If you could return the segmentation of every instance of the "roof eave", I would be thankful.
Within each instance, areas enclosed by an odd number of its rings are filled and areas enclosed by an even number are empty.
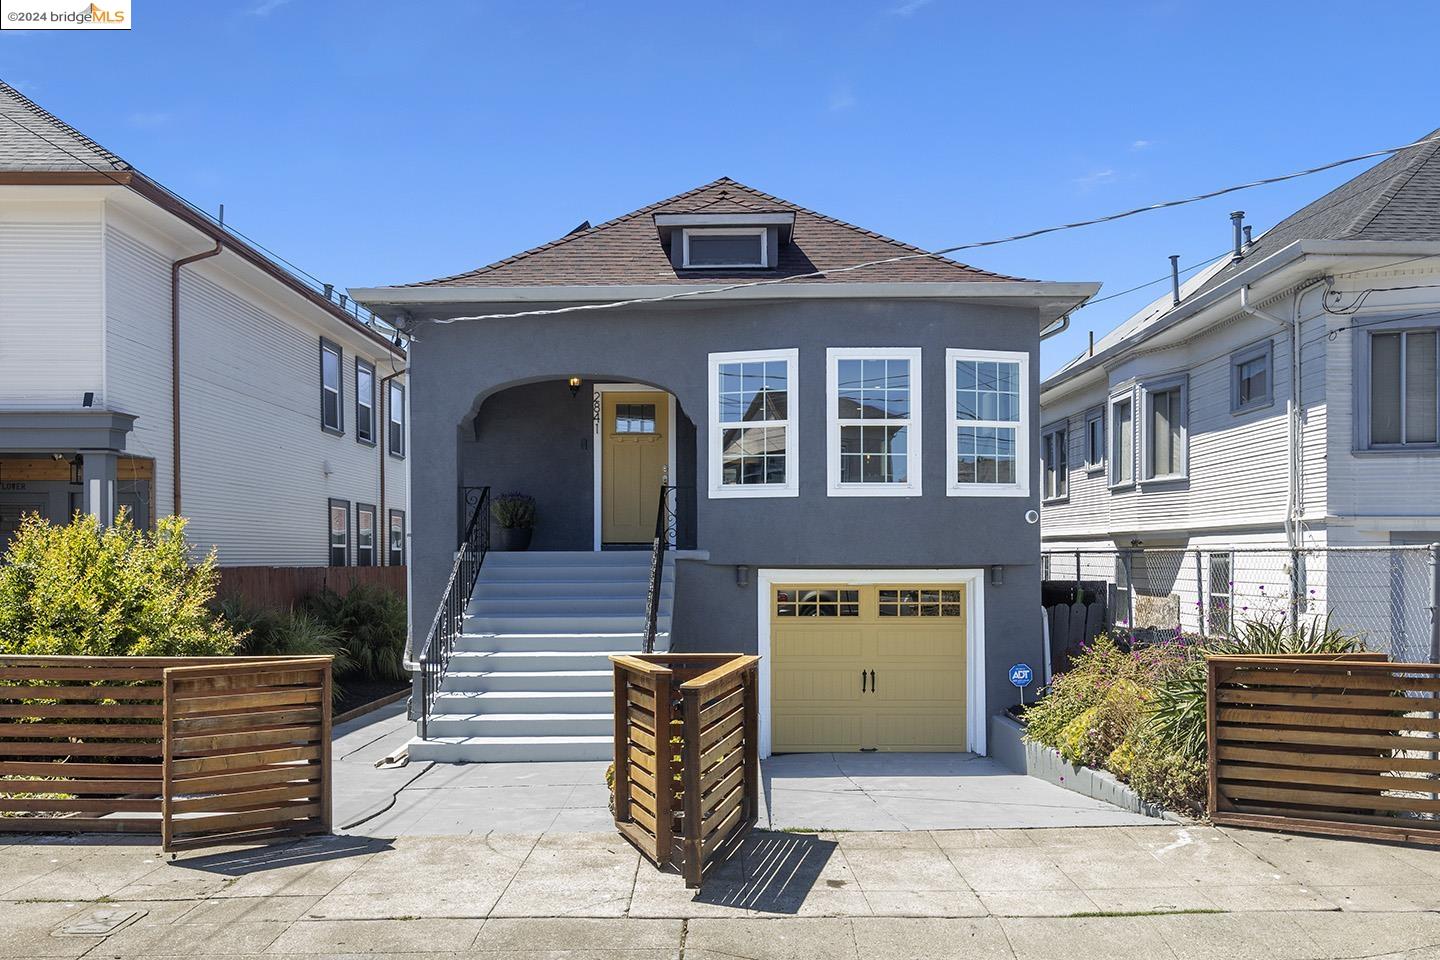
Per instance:
[[[1440,256],[1440,241],[1297,240],[1232,276],[1222,283],[1191,301],[1183,302],[1158,320],[1131,336],[1046,378],[1041,385],[1042,397],[1091,372],[1136,346],[1196,317],[1237,295],[1242,286],[1250,286],[1261,297],[1268,296],[1291,281],[1286,271],[1307,261],[1333,257],[1375,255],[1392,256],[1397,255]],[[1275,289],[1256,289],[1267,279]]]
[[[611,302],[680,296],[688,299],[743,301],[838,299],[937,299],[999,302],[1026,301],[1040,308],[1045,324],[1073,310],[1100,290],[1100,283],[1037,281],[966,281],[958,282],[874,282],[778,283],[737,287],[725,284],[558,285],[498,287],[451,285],[351,288],[347,293],[369,309],[385,316],[385,308],[434,307],[446,305],[582,303]]]

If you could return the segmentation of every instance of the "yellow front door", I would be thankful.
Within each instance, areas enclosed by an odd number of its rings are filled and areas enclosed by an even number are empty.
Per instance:
[[[663,392],[607,392],[602,392],[601,421],[602,465],[601,500],[602,542],[614,544],[650,543],[654,537],[659,494],[668,461],[668,395]]]
[[[771,600],[772,751],[777,752],[849,751],[853,750],[944,751],[967,749],[965,588],[960,585],[921,585],[900,583],[870,585],[794,584],[775,587]]]

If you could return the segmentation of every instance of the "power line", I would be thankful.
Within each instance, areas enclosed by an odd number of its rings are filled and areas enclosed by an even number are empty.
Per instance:
[[[1167,274],[1155,279],[1103,297],[1089,300],[1076,310],[1122,297],[1126,295],[1162,282],[1171,278],[1171,274]],[[1179,269],[1179,275],[1184,275],[1211,264],[1222,256],[1226,255],[1227,251],[1222,252],[1197,263]]]
[[[899,255],[826,270],[729,284],[697,290],[647,297],[534,310],[433,319],[432,323],[447,324],[457,322],[544,316],[658,303],[819,278],[915,259],[935,259],[951,253],[1000,245],[1054,233],[1112,222],[1151,212],[1182,206],[1246,190],[1313,175],[1365,160],[1390,155],[1440,141],[1440,135],[1399,146],[1352,156],[1293,172],[1232,185],[1183,198],[1159,202],[1098,217],[1040,228],[1000,238],[959,244],[919,253]]]

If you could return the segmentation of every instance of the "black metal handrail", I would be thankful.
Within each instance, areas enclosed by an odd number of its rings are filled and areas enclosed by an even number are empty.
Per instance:
[[[464,506],[474,505],[461,538],[447,583],[419,658],[421,670],[421,695],[419,730],[421,739],[428,737],[428,722],[446,670],[453,654],[456,640],[461,633],[469,601],[490,543],[490,487],[462,487]]]
[[[665,554],[671,542],[675,540],[677,532],[678,500],[675,496],[679,487],[662,483],[660,489],[652,551],[649,588],[647,596],[644,653],[653,653],[656,639]]]

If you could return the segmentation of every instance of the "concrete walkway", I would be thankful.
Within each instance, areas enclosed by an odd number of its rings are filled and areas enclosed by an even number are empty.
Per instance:
[[[875,754],[792,754],[763,761],[760,826],[778,830],[910,831],[991,828],[1072,827],[1144,825],[1155,822],[1028,776],[1017,775],[989,759],[967,754]],[[383,837],[518,833],[613,833],[604,777],[606,762],[451,764],[410,763],[401,767],[376,769],[375,762],[400,750],[412,734],[413,724],[406,720],[400,703],[336,728],[334,776],[335,823],[344,832]]]
[[[898,960],[916,957],[1033,958],[1273,958],[1440,957],[1440,852],[1415,848],[1168,825],[1124,828],[818,834],[759,833],[697,893],[685,890],[678,876],[657,872],[615,835],[569,834],[380,839],[333,837],[256,850],[222,850],[166,861],[151,844],[41,838],[0,844],[0,957],[168,958],[211,957],[608,958],[708,958]]]

